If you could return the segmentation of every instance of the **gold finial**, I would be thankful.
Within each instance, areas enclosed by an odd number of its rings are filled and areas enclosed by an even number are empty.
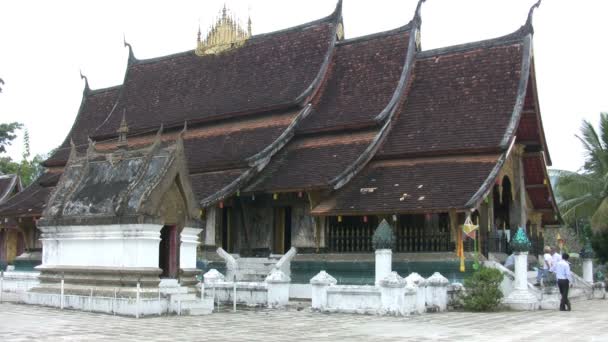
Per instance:
[[[200,39],[200,25],[199,28],[199,36],[195,53],[200,56],[211,54],[217,54],[227,50],[233,49],[242,46],[247,39],[251,36],[251,21],[249,17],[247,32],[241,25],[233,13],[228,13],[228,11],[225,4],[224,5],[220,17],[216,18],[215,22],[210,28],[204,39]]]
[[[126,109],[123,109],[123,115],[122,120],[120,126],[117,131],[118,135],[119,134],[118,138],[118,142],[117,146],[120,147],[126,147],[127,145],[127,135],[129,130],[127,125],[126,118]]]

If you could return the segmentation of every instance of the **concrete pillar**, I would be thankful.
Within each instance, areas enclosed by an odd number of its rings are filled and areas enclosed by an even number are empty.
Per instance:
[[[267,294],[268,298],[267,305],[270,308],[284,307],[288,304],[289,300],[289,293],[290,283],[291,279],[285,273],[278,269],[273,269],[269,275],[267,276],[265,280],[267,284]]]
[[[439,273],[435,272],[432,276],[426,279],[425,295],[426,299],[426,306],[433,307],[439,311],[443,311],[447,310],[447,305],[448,299],[447,290],[449,283],[448,279],[444,277]]]
[[[199,228],[194,228],[184,227],[181,233],[180,260],[180,268],[185,269],[196,269],[197,253],[197,247],[199,243],[199,235],[203,230]]]
[[[515,268],[514,272],[515,276],[514,289],[502,302],[514,310],[521,310],[525,311],[536,310],[539,308],[539,301],[537,297],[529,291],[527,277],[527,264],[528,252],[515,252],[514,255],[515,260],[514,264]]]
[[[379,286],[379,282],[390,274],[392,270],[392,249],[377,249],[375,252],[375,284]]]
[[[216,213],[217,209],[214,207],[212,207],[207,209],[205,220],[205,231],[204,246],[216,246]]]
[[[311,287],[312,310],[324,310],[327,306],[327,288],[337,284],[337,280],[326,272],[323,270],[310,280]]]
[[[391,315],[405,315],[404,305],[405,289],[406,283],[403,278],[399,276],[396,272],[391,272],[390,274],[380,280],[379,282],[381,297],[381,313]]]
[[[593,260],[591,259],[585,258],[587,259],[583,259],[583,279],[591,284],[593,284]]]
[[[412,286],[416,290],[415,297],[415,309],[417,313],[421,314],[426,311],[426,295],[425,290],[426,284],[426,280],[416,272],[412,272],[409,276],[405,278],[406,283]]]

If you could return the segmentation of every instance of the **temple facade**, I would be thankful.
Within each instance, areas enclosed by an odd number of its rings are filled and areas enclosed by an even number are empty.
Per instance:
[[[99,261],[84,262],[86,253],[109,253],[131,259],[127,245],[116,251],[98,241],[96,247],[81,249],[71,258],[54,257],[65,248],[51,230],[121,223],[131,201],[118,194],[134,192],[132,188],[149,177],[171,184],[176,178],[111,160],[120,149],[126,158],[158,158],[140,151],[154,147],[173,146],[183,160],[175,190],[163,187],[149,206],[141,196],[138,203],[148,211],[132,211],[134,223],[153,222],[149,264],[155,276],[178,278],[198,261],[198,268],[221,267],[223,260],[215,253],[219,247],[238,257],[267,259],[296,247],[299,253],[291,263],[292,280],[306,282],[323,268],[341,276],[341,282],[366,283],[373,280],[371,234],[383,218],[392,224],[397,240],[393,268],[428,274],[431,268],[444,274],[458,273],[456,249],[463,237],[461,226],[468,217],[480,227],[477,247],[465,242],[465,252],[478,248],[482,257],[508,253],[508,240],[518,227],[524,227],[536,246],[542,245],[543,226],[558,224],[560,219],[546,171],[551,162],[543,130],[535,74],[533,46],[532,8],[524,25],[513,32],[497,38],[431,50],[422,50],[420,1],[409,23],[397,29],[345,40],[341,0],[333,13],[322,19],[275,32],[252,35],[250,20],[245,28],[225,10],[204,38],[199,33],[194,50],[146,60],[137,59],[131,46],[123,84],[103,89],[91,90],[86,82],[78,115],[62,146],[45,162],[46,172],[38,181],[0,207],[0,218],[9,219],[32,217],[44,235],[43,269],[64,271],[71,267],[102,266]],[[164,226],[175,226],[174,237],[184,239],[184,228],[203,229],[198,250],[187,260],[178,258],[179,240],[170,252],[163,252]],[[176,195],[184,210],[158,205]],[[81,160],[103,158],[104,163],[97,171]],[[134,178],[118,180],[120,174],[132,172]],[[106,267],[123,267],[125,259]],[[171,266],[163,258],[182,261]],[[104,220],[92,219],[103,211]]]

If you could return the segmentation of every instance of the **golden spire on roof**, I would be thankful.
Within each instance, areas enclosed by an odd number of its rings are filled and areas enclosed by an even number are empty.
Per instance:
[[[249,17],[247,31],[242,27],[239,22],[227,9],[225,3],[220,16],[211,27],[203,40],[201,37],[200,25],[197,37],[197,45],[195,53],[200,56],[212,54],[217,54],[221,52],[242,46],[247,39],[251,37],[251,20]]]

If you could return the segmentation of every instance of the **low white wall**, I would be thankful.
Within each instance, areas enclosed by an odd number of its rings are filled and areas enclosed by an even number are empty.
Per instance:
[[[237,304],[252,306],[266,306],[268,299],[268,289],[266,283],[254,283],[236,282],[236,300]],[[214,301],[219,301],[221,303],[227,303],[232,304],[234,299],[234,283],[222,281],[210,284],[205,283],[205,289],[204,296],[207,298],[214,298]]]
[[[42,265],[47,266],[94,266],[117,267],[158,267],[159,246],[161,225],[147,224],[119,224],[117,225],[80,226],[44,226],[39,228],[42,232],[41,239],[43,247]],[[187,253],[185,259],[191,256]],[[194,255],[194,268],[196,260]]]
[[[312,297],[312,289],[310,284],[290,284],[289,295],[290,298],[299,299],[311,299]]]
[[[140,317],[143,316],[166,314],[168,309],[169,304],[167,299],[163,298],[159,301],[158,299],[140,299],[139,304],[136,299],[101,297],[93,297],[69,295],[64,295],[64,308],[78,310],[130,316],[135,316],[138,310]],[[24,296],[24,303],[61,308],[61,296],[58,294],[47,294],[32,292],[27,292]]]
[[[425,280],[419,280],[417,275],[409,276],[409,282],[399,276],[396,272],[392,272],[387,276],[379,281],[377,286],[337,285],[334,277],[322,271],[310,280],[312,291],[312,309],[324,312],[335,312],[388,315],[406,315],[425,312],[421,306],[423,302],[437,311],[446,311],[448,298],[447,293],[449,282],[438,273]],[[424,291],[419,291],[419,284],[424,285]]]
[[[335,285],[327,288],[327,303],[325,307],[325,311],[331,311],[351,313],[375,313],[379,311],[381,307],[381,297],[380,288],[373,286],[339,285]]]
[[[2,284],[2,292],[21,293],[25,293],[30,289],[40,284],[38,277],[40,273],[38,272],[29,272],[9,271],[4,273]]]

